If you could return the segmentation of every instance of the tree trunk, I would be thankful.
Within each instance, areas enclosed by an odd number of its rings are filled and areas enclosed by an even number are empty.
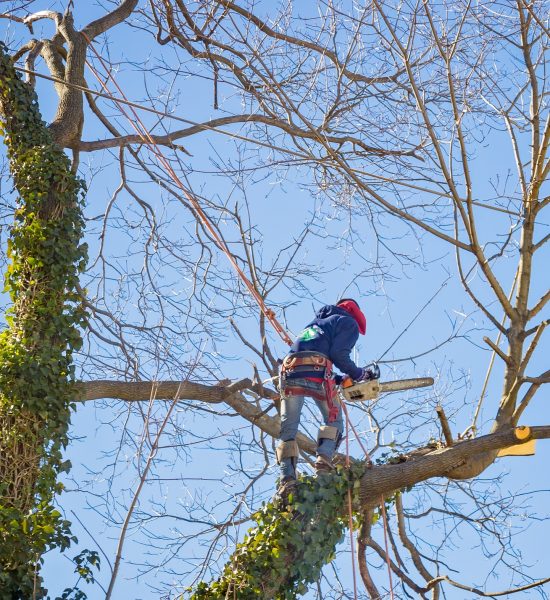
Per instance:
[[[0,117],[12,175],[18,195],[15,217],[8,244],[8,266],[6,284],[12,303],[7,312],[8,327],[0,335],[0,555],[0,599],[39,598],[43,596],[38,570],[42,554],[48,549],[57,546],[64,548],[70,545],[69,525],[52,506],[53,498],[62,488],[57,482],[58,473],[68,468],[62,460],[62,451],[66,444],[73,390],[72,350],[80,348],[79,328],[84,318],[77,291],[78,274],[85,264],[85,247],[80,245],[83,223],[81,211],[82,184],[71,172],[69,160],[52,139],[51,133],[41,119],[33,90],[18,77],[4,47],[0,45]]]

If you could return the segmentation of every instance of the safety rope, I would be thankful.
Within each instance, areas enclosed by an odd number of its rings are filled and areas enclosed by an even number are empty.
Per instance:
[[[355,562],[356,564],[354,539],[353,534],[353,517],[352,494],[351,487],[348,487],[347,495],[348,501],[349,534],[350,538],[352,572],[354,595],[354,600],[357,600],[357,580]],[[350,422],[347,416],[347,412],[344,408],[346,416],[346,467],[349,472],[350,466],[349,437],[349,428]]]
[[[273,310],[268,307],[260,294],[241,268],[225,242],[216,229],[213,224],[200,205],[196,197],[182,182],[166,158],[132,105],[128,105],[136,122],[130,118],[117,98],[113,97],[113,100],[139,136],[141,137],[148,148],[156,157],[176,184],[182,191],[187,199],[191,204],[200,221],[210,234],[215,244],[224,254],[258,305],[262,313],[285,343],[291,345],[293,341],[278,320]],[[82,33],[107,74],[107,81],[102,79],[94,67],[86,60],[88,66],[104,90],[110,93],[107,84],[110,79],[123,99],[127,102],[127,98],[123,91],[109,71],[108,66],[95,48],[86,34]]]
[[[364,453],[369,467],[372,463],[369,452],[363,444],[359,435],[349,416],[345,399],[341,392],[340,397],[342,407],[346,420],[346,464],[349,468],[349,428],[351,428],[357,441]],[[383,519],[384,540],[385,546],[385,555],[389,581],[389,587],[390,599],[394,600],[393,587],[393,582],[389,550],[388,533],[389,527],[384,497],[382,496],[380,500],[380,508]],[[353,543],[352,528],[352,519],[350,510],[350,538]],[[355,568],[353,564],[352,568],[354,579],[354,590],[356,585],[355,580]],[[348,490],[349,496],[348,504],[351,506],[351,490]],[[352,550],[352,558],[355,563],[355,557]]]
[[[132,105],[110,72],[108,66],[93,45],[85,32],[81,33],[86,39],[90,47],[107,73],[107,80],[103,81],[96,69],[86,60],[88,66],[104,90],[112,99],[151,152],[155,155],[191,204],[203,225],[210,233],[217,247],[224,253],[264,315],[284,342],[291,346],[292,340],[286,331],[277,319],[273,310],[268,307],[260,294],[238,264],[235,258],[203,209],[195,196],[182,182],[178,176]],[[346,418],[346,466],[350,468],[349,441],[349,427],[351,427],[357,440],[362,448],[369,463],[370,457],[350,419],[344,399],[342,397],[342,405]],[[357,590],[353,533],[353,518],[352,491],[348,488],[348,504],[350,523],[350,532],[354,594],[357,599]],[[384,497],[380,501],[384,524],[384,535],[386,547],[386,557],[388,569],[390,586],[390,596],[393,600],[393,587],[387,535],[387,517],[385,509]],[[124,109],[122,102],[110,93],[107,83],[110,79],[135,118],[135,122],[131,119]]]

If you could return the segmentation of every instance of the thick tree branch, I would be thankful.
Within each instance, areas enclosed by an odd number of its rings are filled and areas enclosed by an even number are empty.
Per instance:
[[[100,18],[88,24],[81,32],[91,40],[115,26],[119,24],[128,18],[138,4],[138,0],[122,0],[118,7],[116,9]]]
[[[148,401],[152,399],[163,400],[172,400],[178,392],[180,399],[195,400],[210,403],[220,403],[229,395],[252,385],[250,380],[246,379],[231,385],[221,385],[210,386],[188,381],[168,381],[156,382],[152,381],[130,382],[103,380],[84,382],[78,384],[78,400],[83,401],[94,400],[104,398],[113,398],[133,402]]]
[[[271,417],[251,403],[240,392],[241,384],[255,391],[257,386],[254,386],[250,380],[243,380],[235,387],[220,385],[211,386],[190,382],[185,382],[180,389],[179,396],[182,400],[195,400],[210,403],[217,403],[224,402],[242,417],[258,427],[273,438],[278,439],[280,432],[280,417]],[[133,402],[141,402],[148,401],[152,398],[159,400],[172,400],[181,382],[177,381],[147,382],[130,382],[100,380],[79,383],[77,390],[77,401],[85,401],[106,398],[113,398]],[[314,454],[316,449],[316,442],[302,434],[298,434],[297,441],[301,449],[308,454]],[[262,386],[263,395],[273,400],[278,400],[278,394]]]
[[[550,438],[550,426],[532,427],[530,437],[519,442],[513,428],[479,437],[471,440],[462,441],[449,448],[436,450],[424,455],[399,464],[385,465],[366,470],[361,480],[361,501],[367,507],[375,505],[379,501],[380,495],[389,495],[395,491],[434,477],[444,477],[462,479],[474,477],[480,473],[495,460],[498,450],[522,443],[532,439],[543,439]]]
[[[475,477],[494,461],[498,450],[521,443],[516,436],[514,427],[503,430],[473,439],[460,441],[451,447],[428,452],[422,455],[416,453],[400,464],[383,465],[366,470],[361,481],[361,501],[367,508],[376,504],[382,495],[388,495],[395,491],[433,477],[445,477],[461,479]],[[240,392],[245,387],[250,389],[254,387],[250,381],[245,379],[230,386],[210,386],[186,381],[181,388],[179,396],[182,400],[196,400],[213,403],[225,402],[241,416],[274,438],[278,438],[280,431],[280,419],[268,415],[246,399]],[[79,383],[80,401],[102,398],[117,398],[130,401],[147,401],[151,399],[172,399],[180,385],[179,381],[155,382],[134,382],[95,381]],[[524,440],[550,438],[550,426],[532,427],[530,437]],[[309,453],[315,453],[316,442],[299,433],[297,440],[302,450]],[[278,397],[274,391],[265,390],[273,398]]]

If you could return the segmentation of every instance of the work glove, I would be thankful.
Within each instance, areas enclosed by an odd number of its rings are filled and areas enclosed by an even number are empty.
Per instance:
[[[362,372],[360,378],[356,381],[366,381],[375,380],[380,378],[380,369],[376,363],[372,363],[362,368]]]

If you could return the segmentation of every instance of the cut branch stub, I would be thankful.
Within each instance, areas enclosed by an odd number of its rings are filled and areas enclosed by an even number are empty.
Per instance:
[[[444,437],[445,437],[446,444],[448,447],[453,445],[453,439],[449,424],[443,408],[441,405],[436,406],[436,411],[440,421]]]

